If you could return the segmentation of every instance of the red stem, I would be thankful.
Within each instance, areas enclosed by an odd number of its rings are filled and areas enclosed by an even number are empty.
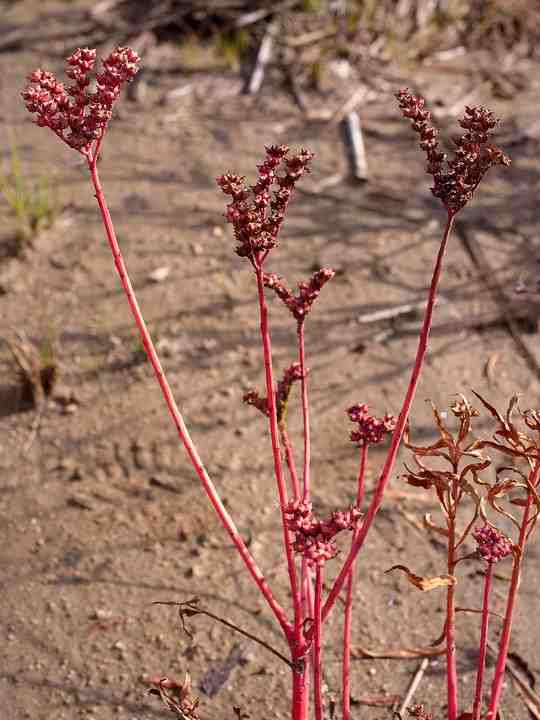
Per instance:
[[[347,582],[344,616],[343,639],[342,684],[342,704],[343,720],[350,720],[350,662],[351,640],[352,616],[353,595],[355,575],[355,564],[353,562]],[[365,473],[367,461],[368,444],[364,443],[361,448],[360,464],[358,476],[357,498],[356,503],[358,508],[361,508],[365,493]],[[355,531],[352,542],[353,544],[356,535]]]
[[[323,720],[322,678],[321,658],[322,622],[322,599],[323,569],[321,565],[316,564],[315,591],[314,624],[313,651],[314,677],[314,692],[315,720]]]
[[[86,158],[91,175],[96,197],[101,213],[107,237],[119,277],[149,359],[163,394],[167,407],[192,464],[223,526],[229,534],[245,565],[273,612],[287,637],[291,635],[292,629],[284,610],[274,597],[262,573],[244,542],[223,503],[203,464],[186,426],[183,417],[176,404],[136,298],[115,233],[113,224],[100,182],[97,167],[97,152],[92,156]]]
[[[399,415],[387,457],[380,476],[367,514],[345,562],[339,574],[334,583],[323,608],[323,622],[326,620],[339,595],[348,576],[353,563],[364,542],[382,502],[383,496],[397,457],[398,452],[418,383],[427,350],[429,335],[432,323],[434,306],[441,273],[443,260],[449,237],[453,224],[455,213],[449,211],[443,236],[435,264],[416,356],[409,383],[401,411]]]
[[[297,335],[298,333],[299,359],[302,377],[301,380],[301,388],[302,408],[304,432],[304,454],[303,477],[303,501],[309,502],[311,485],[310,476],[311,452],[309,409],[307,385],[307,369],[305,361],[305,347],[304,320],[298,322]]]
[[[367,462],[368,444],[364,443],[361,447],[360,462],[357,483],[357,494],[356,505],[361,511],[365,495],[365,475]]]
[[[279,427],[280,431],[281,439],[285,452],[285,457],[291,481],[291,494],[296,501],[300,498],[300,486],[294,456],[292,445],[284,422],[282,422]]]
[[[270,432],[275,475],[278,491],[282,523],[283,539],[286,555],[289,578],[294,610],[294,634],[288,638],[296,645],[298,651],[304,643],[302,632],[302,618],[301,597],[299,589],[291,533],[288,528],[285,512],[285,507],[287,503],[286,486],[284,478],[281,454],[279,443],[279,434],[272,364],[271,344],[268,319],[268,309],[264,291],[263,272],[259,263],[255,268],[257,283],[260,318],[260,329],[263,349]]]
[[[487,653],[487,647],[489,623],[489,604],[492,585],[493,573],[493,562],[489,562],[486,569],[485,574],[483,596],[482,616],[480,642],[480,648],[477,671],[475,694],[473,707],[472,720],[481,720],[482,693]]]
[[[302,658],[298,660],[301,667],[297,669],[293,669],[293,686],[292,709],[292,720],[307,720],[308,702],[308,692],[309,686],[305,660]]]
[[[302,594],[302,599],[303,615],[305,619],[309,618],[313,619],[314,615],[314,608],[313,585],[312,573],[305,557],[303,556],[301,570]],[[305,658],[306,666],[305,670],[306,674],[306,719],[308,714],[309,701],[310,671],[312,668],[312,651],[307,653]]]
[[[448,720],[456,720],[458,708],[457,689],[456,646],[455,627],[455,619],[456,615],[455,604],[455,589],[452,584],[447,591],[447,606],[445,631],[446,635],[446,663]],[[449,517],[448,528],[448,574],[453,576],[455,569],[455,518],[453,514]]]
[[[514,557],[513,568],[506,609],[494,677],[491,690],[489,710],[485,720],[495,720],[497,713],[501,695],[510,641],[513,617],[520,583],[521,571],[528,531],[529,519],[534,500],[533,492],[529,489],[526,506],[523,513],[518,544]],[[540,459],[538,459],[530,476],[531,486],[537,487],[540,469]]]
[[[352,617],[353,590],[354,584],[354,564],[347,581],[346,595],[344,617],[343,642],[342,681],[342,712],[343,720],[350,720],[350,651],[351,647],[350,642],[351,635]]]

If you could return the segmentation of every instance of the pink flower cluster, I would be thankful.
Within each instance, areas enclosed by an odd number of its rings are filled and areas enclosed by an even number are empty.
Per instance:
[[[407,708],[409,716],[418,720],[434,720],[433,715],[428,712],[422,704],[417,704],[413,706],[408,708]]]
[[[489,563],[494,563],[499,561],[511,554],[513,550],[513,546],[508,537],[507,537],[491,526],[486,525],[482,527],[474,530],[473,535],[478,545],[478,551],[482,559]]]
[[[371,444],[380,444],[384,439],[385,435],[393,432],[396,426],[397,420],[393,415],[387,414],[381,420],[369,414],[369,408],[367,404],[363,403],[352,406],[346,411],[351,421],[359,426],[357,430],[350,433],[350,437],[351,441],[356,443],[360,446]]]
[[[287,158],[290,149],[285,145],[266,147],[266,157],[264,162],[258,166],[258,175],[256,183],[249,188],[244,183],[245,177],[228,173],[217,178],[217,183],[225,194],[232,196],[232,201],[227,207],[226,218],[233,226],[237,243],[236,252],[239,256],[249,258],[253,264],[261,264],[269,250],[276,246],[278,234],[282,224],[287,206],[295,185],[305,172],[309,172],[309,164],[313,156],[308,150],[302,149],[299,154]],[[278,173],[280,166],[283,172]]]
[[[284,371],[282,379],[278,383],[276,395],[276,402],[278,421],[281,419],[286,409],[287,403],[293,383],[302,379],[302,374],[300,362],[295,362]],[[255,407],[267,417],[269,414],[268,402],[266,397],[261,397],[256,389],[250,389],[243,395],[243,401],[247,404]]]
[[[283,302],[292,314],[299,322],[303,321],[311,309],[314,302],[319,295],[322,288],[328,281],[334,277],[335,271],[330,268],[323,268],[314,273],[314,274],[308,282],[302,282],[298,284],[299,293],[296,297],[284,284],[281,277],[274,273],[270,274],[265,273],[263,279],[265,286],[273,290],[276,294]]]
[[[93,142],[101,139],[112,115],[112,107],[120,92],[122,85],[134,77],[138,69],[139,58],[136,52],[127,47],[119,47],[102,62],[103,68],[96,76],[96,92],[89,92],[90,75],[96,60],[96,50],[85,48],[76,50],[66,61],[66,75],[75,82],[67,88],[51,73],[40,69],[34,71],[28,78],[31,84],[21,93],[28,110],[36,115],[35,121],[39,126],[48,127],[69,146],[84,154],[89,154]]]
[[[296,552],[304,556],[310,565],[316,564],[321,565],[338,555],[338,549],[335,543],[335,535],[344,530],[354,530],[361,516],[359,509],[353,506],[349,510],[333,512],[327,520],[319,521],[314,518],[311,503],[298,500],[292,500],[287,504],[285,511],[289,530],[295,533],[295,540],[293,546]]]
[[[476,188],[489,168],[497,164],[508,166],[511,161],[497,146],[488,143],[492,130],[498,122],[490,111],[481,106],[466,107],[464,117],[458,122],[466,132],[454,141],[457,148],[453,158],[449,160],[439,149],[439,131],[430,125],[431,113],[425,109],[425,98],[413,96],[407,88],[400,90],[396,96],[403,115],[411,120],[412,127],[420,138],[420,146],[427,156],[426,172],[434,177],[433,195],[440,199],[449,212],[456,213],[470,201]]]

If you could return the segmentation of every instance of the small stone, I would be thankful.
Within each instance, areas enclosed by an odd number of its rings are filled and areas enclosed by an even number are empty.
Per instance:
[[[63,406],[67,406],[70,404],[75,404],[78,402],[76,397],[72,389],[67,386],[62,384],[57,384],[59,385],[55,385],[52,395],[52,399],[57,403]]]
[[[67,502],[68,506],[79,509],[92,510],[94,507],[91,501],[88,497],[81,494],[77,494],[71,496],[67,498]]]
[[[67,260],[63,254],[58,254],[49,256],[49,263],[53,268],[62,270],[70,267],[70,263]]]
[[[71,482],[79,482],[83,480],[83,474],[80,467],[76,466],[77,467],[74,467],[68,478]]]
[[[195,256],[199,256],[203,254],[204,250],[203,246],[199,243],[194,242],[190,244],[190,248],[193,255]]]
[[[170,272],[170,266],[161,266],[152,271],[148,276],[148,278],[151,282],[158,283],[163,281],[169,276]]]
[[[151,485],[177,494],[181,492],[175,481],[160,474],[156,474],[151,477],[149,481]]]
[[[214,338],[209,338],[207,339],[206,339],[200,344],[199,349],[208,352],[215,349],[218,345],[218,341]]]

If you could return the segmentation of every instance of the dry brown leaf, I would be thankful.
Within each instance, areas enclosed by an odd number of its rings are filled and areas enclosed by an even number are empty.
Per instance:
[[[392,707],[400,701],[400,695],[363,695],[361,696],[355,696],[351,697],[351,704],[356,705],[363,705],[375,707]]]
[[[395,565],[384,572],[388,573],[396,570],[400,570],[405,573],[410,583],[424,592],[428,592],[441,587],[447,587],[454,586],[458,580],[455,576],[447,574],[431,577],[425,577],[419,576],[411,572],[410,569],[403,565]]]

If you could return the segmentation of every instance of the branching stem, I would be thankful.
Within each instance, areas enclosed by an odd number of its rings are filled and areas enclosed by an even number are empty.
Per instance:
[[[455,213],[449,210],[445,228],[435,264],[416,356],[408,387],[392,438],[390,447],[365,519],[337,578],[326,600],[323,610],[323,622],[326,620],[339,595],[348,576],[353,563],[364,542],[382,502],[383,496],[396,460],[399,449],[426,355],[437,291],[441,274],[443,261],[454,219]]]
[[[132,313],[140,333],[142,341],[160,387],[171,417],[192,464],[219,519],[231,538],[251,576],[266,600],[287,637],[291,634],[292,629],[283,608],[276,600],[265,578],[248,549],[233,520],[225,508],[221,499],[204,466],[175,401],[135,295],[115,232],[113,224],[100,181],[97,168],[98,152],[86,157],[101,214],[107,238],[118,274]]]

